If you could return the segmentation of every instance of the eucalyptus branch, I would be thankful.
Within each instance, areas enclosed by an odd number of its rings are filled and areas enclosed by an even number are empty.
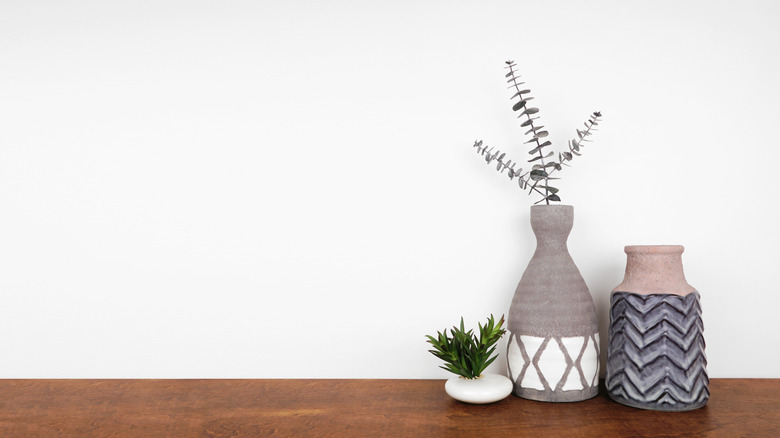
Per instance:
[[[531,140],[526,141],[525,144],[535,142],[536,146],[528,153],[533,155],[538,152],[538,156],[528,162],[539,160],[540,164],[534,165],[534,171],[537,171],[545,167],[544,159],[552,156],[552,152],[545,156],[543,152],[544,147],[552,145],[550,140],[540,144],[540,139],[548,136],[548,132],[540,130],[545,126],[535,127],[534,120],[539,120],[539,117],[532,118],[531,116],[538,113],[540,109],[528,107],[527,103],[534,98],[530,96],[525,97],[522,95],[530,93],[530,89],[521,90],[519,86],[525,82],[518,83],[517,76],[514,69],[515,65],[513,61],[506,61],[506,67],[509,71],[506,76],[509,78],[507,82],[511,82],[516,91],[512,98],[519,97],[520,101],[513,105],[513,110],[516,111],[525,108],[518,118],[526,115],[526,121],[521,124],[521,127],[530,126],[530,129],[524,134],[527,135],[533,133]],[[549,192],[546,176],[540,172],[536,172],[533,185],[529,191],[529,193],[533,190],[542,193],[535,189],[539,181],[544,179],[545,185],[544,199],[549,205]]]
[[[562,166],[572,159],[574,155],[580,156],[579,149],[584,146],[583,142],[592,141],[586,137],[591,136],[601,117],[601,112],[594,112],[586,122],[584,131],[577,129],[577,138],[568,142],[569,151],[558,153],[558,159],[547,162],[545,160],[554,156],[553,152],[544,149],[553,143],[545,138],[549,136],[543,125],[537,126],[534,122],[540,118],[533,116],[539,113],[539,109],[528,105],[534,98],[530,96],[531,89],[521,89],[520,85],[525,83],[520,81],[515,69],[516,65],[513,61],[506,61],[505,68],[509,70],[505,75],[506,81],[514,92],[509,100],[517,100],[512,107],[512,111],[520,111],[518,118],[526,117],[520,126],[530,128],[524,134],[533,136],[523,144],[531,144],[532,149],[528,153],[533,156],[528,162],[533,164],[530,171],[521,175],[522,169],[515,169],[515,164],[510,160],[504,161],[506,154],[483,145],[481,140],[475,141],[474,146],[490,165],[493,160],[498,162],[496,170],[502,173],[507,169],[510,179],[517,177],[521,189],[528,189],[529,194],[533,192],[540,194],[543,198],[535,203],[544,201],[549,205],[550,201],[560,201],[558,194],[559,190],[551,185],[548,181],[558,179],[550,176],[555,172],[562,170]]]
[[[579,152],[580,148],[585,146],[581,143],[591,141],[585,138],[592,135],[592,131],[598,131],[593,126],[598,126],[598,122],[601,117],[601,113],[597,111],[592,113],[588,120],[583,125],[587,128],[583,131],[576,129],[578,138],[574,139],[568,141],[569,152],[565,152],[559,153],[558,162],[559,166],[555,166],[549,173],[550,175],[556,171],[562,169],[560,165],[570,166],[565,161],[572,161],[574,155],[578,156],[582,155]]]
[[[499,173],[503,173],[504,170],[508,170],[507,174],[510,180],[517,178],[519,187],[523,189],[530,186],[528,176],[528,172],[522,175],[522,168],[514,169],[517,163],[513,163],[512,160],[504,161],[506,154],[500,151],[493,148],[488,149],[488,145],[483,145],[482,139],[474,142],[474,147],[477,148],[477,152],[484,157],[487,164],[491,164],[493,160],[498,163],[496,169]],[[544,196],[546,195],[533,187],[531,189]]]
[[[569,152],[559,152],[557,163],[548,163],[548,166],[552,166],[552,169],[547,172],[549,177],[556,171],[562,170],[562,165],[570,166],[565,161],[572,161],[574,155],[578,156],[582,155],[579,152],[580,148],[585,146],[581,142],[591,141],[586,139],[587,136],[592,135],[591,131],[596,131],[592,126],[597,126],[601,116],[601,112],[595,111],[584,124],[587,130],[583,131],[576,129],[578,138],[570,140],[568,142]],[[542,201],[538,201],[534,204],[537,204]],[[557,179],[555,178],[547,178],[550,179]]]

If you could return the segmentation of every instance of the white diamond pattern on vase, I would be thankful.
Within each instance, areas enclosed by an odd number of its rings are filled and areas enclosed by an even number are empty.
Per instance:
[[[579,356],[579,352],[581,351],[583,342],[585,342],[586,337],[562,337],[561,341],[568,353],[570,357],[574,360]]]
[[[570,371],[564,384],[561,388],[564,391],[577,390],[581,390],[584,388],[582,384],[581,377],[577,369],[573,368]]]
[[[549,389],[555,389],[558,383],[562,378],[567,369],[571,365],[567,364],[566,357],[555,339],[549,339],[539,359],[535,364],[549,385]]]
[[[526,352],[530,361],[535,355],[544,342],[545,338],[529,336],[521,335],[520,338],[522,346]]]
[[[521,349],[522,347],[518,345],[516,338],[510,332],[506,332],[509,334],[508,339],[507,359],[509,372],[510,372],[510,377],[513,382],[516,382],[529,360],[524,359]]]
[[[512,366],[512,368],[518,367],[521,368],[520,375],[520,387],[544,390],[545,388],[542,378],[532,364],[533,358],[544,344],[546,338],[520,335],[517,339],[521,352],[527,353],[522,356],[522,362]]]
[[[546,389],[542,380],[536,369],[533,367],[528,367],[521,383],[520,382],[521,387],[542,390]]]
[[[580,365],[585,379],[591,387],[592,386],[598,383],[598,378],[599,362],[598,358],[599,354],[599,340],[598,333],[588,337],[588,343],[580,361]]]
[[[570,369],[566,378],[566,381],[561,388],[563,391],[572,390],[580,390],[584,389],[580,373],[576,367],[584,343],[587,339],[584,337],[563,337],[561,341],[569,355],[570,358],[575,362],[575,366]]]
[[[517,387],[546,392],[575,394],[582,391],[586,391],[598,384],[598,351],[598,333],[584,337],[550,337],[544,338],[531,336],[510,334],[508,343],[507,360],[510,376]]]

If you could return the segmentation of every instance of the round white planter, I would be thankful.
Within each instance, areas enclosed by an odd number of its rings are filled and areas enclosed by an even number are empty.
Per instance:
[[[492,403],[506,398],[513,391],[513,385],[510,379],[502,375],[487,373],[476,379],[469,379],[462,377],[457,377],[449,379],[445,384],[445,391],[453,398],[463,402],[475,404],[481,404]]]

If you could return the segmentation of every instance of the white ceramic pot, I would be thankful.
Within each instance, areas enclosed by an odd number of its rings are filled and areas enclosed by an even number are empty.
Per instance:
[[[506,398],[513,391],[513,385],[510,379],[502,375],[486,373],[475,379],[468,379],[464,377],[457,377],[449,379],[445,384],[445,391],[453,398],[463,402],[475,404],[483,404],[492,403]]]

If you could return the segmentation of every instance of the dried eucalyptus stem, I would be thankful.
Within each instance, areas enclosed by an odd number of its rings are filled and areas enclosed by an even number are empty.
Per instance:
[[[517,178],[519,187],[541,195],[542,199],[535,203],[545,202],[549,205],[551,201],[562,201],[558,195],[559,189],[550,185],[549,181],[559,179],[551,177],[554,172],[562,170],[563,165],[569,166],[568,162],[572,160],[574,155],[581,156],[580,149],[584,146],[583,142],[591,142],[588,138],[592,133],[600,120],[602,114],[597,111],[592,113],[585,123],[585,130],[576,129],[577,137],[568,141],[568,152],[558,152],[558,160],[544,161],[556,155],[546,148],[552,146],[552,142],[546,139],[549,135],[543,125],[537,126],[535,122],[540,119],[538,108],[528,106],[528,102],[534,99],[530,95],[531,89],[520,89],[524,82],[520,81],[515,69],[516,65],[513,61],[506,61],[506,75],[508,86],[514,92],[510,99],[517,100],[512,107],[512,111],[521,111],[517,118],[526,118],[519,126],[530,128],[523,135],[533,135],[525,144],[531,144],[532,148],[529,152],[533,157],[527,161],[534,164],[529,172],[522,173],[522,168],[515,168],[516,164],[511,160],[505,161],[506,154],[493,148],[483,144],[482,140],[475,141],[474,146],[479,154],[483,156],[488,164],[497,161],[496,170],[502,173],[507,169],[510,180]]]

